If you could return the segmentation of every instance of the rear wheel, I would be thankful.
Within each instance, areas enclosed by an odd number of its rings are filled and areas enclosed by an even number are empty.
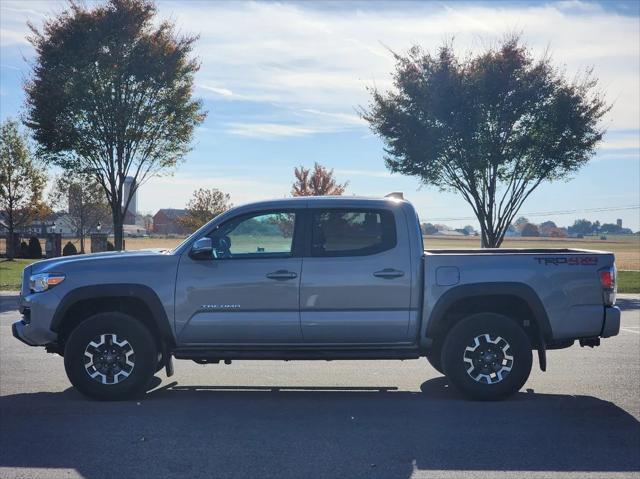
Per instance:
[[[140,322],[131,316],[118,312],[98,313],[85,320],[73,330],[66,342],[64,360],[66,373],[72,384],[82,393],[93,398],[105,400],[119,400],[134,397],[144,391],[156,369],[158,355],[155,340],[149,330]]]
[[[527,381],[532,367],[532,349],[530,341],[526,333],[517,323],[502,315],[491,313],[479,313],[463,319],[452,328],[445,339],[442,355],[442,362],[445,374],[454,386],[469,398],[479,400],[496,400],[505,398],[517,392]]]

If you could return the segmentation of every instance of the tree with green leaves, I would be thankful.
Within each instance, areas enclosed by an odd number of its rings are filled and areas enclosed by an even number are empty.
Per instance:
[[[67,221],[70,227],[75,230],[80,242],[80,253],[85,254],[85,236],[99,224],[104,224],[110,221],[110,210],[105,193],[102,187],[93,176],[83,173],[61,174],[54,179],[52,189],[49,196],[49,203],[66,211]]]
[[[191,55],[196,36],[178,36],[172,22],[156,22],[156,8],[150,0],[108,0],[105,4],[89,7],[79,3],[71,3],[68,9],[56,17],[48,19],[41,30],[30,24],[32,34],[29,39],[37,52],[31,76],[25,86],[27,98],[27,124],[32,130],[44,159],[69,171],[91,174],[103,189],[111,208],[116,250],[123,247],[123,219],[133,194],[148,178],[171,172],[188,151],[194,128],[204,120],[201,102],[193,99],[194,75],[200,66]],[[135,187],[131,188],[128,197],[124,197],[125,177],[133,177]]]
[[[568,81],[546,56],[536,60],[517,36],[510,38],[476,56],[458,59],[451,44],[444,44],[436,54],[426,53],[416,45],[405,55],[395,54],[394,88],[389,91],[371,90],[372,102],[362,114],[374,133],[384,140],[386,165],[391,171],[418,177],[424,184],[459,193],[472,208],[480,224],[483,247],[499,247],[511,223],[527,198],[543,182],[568,178],[590,160],[605,133],[600,122],[610,108],[598,90],[597,81],[589,71],[574,81]]]
[[[34,162],[31,157],[27,137],[20,132],[18,123],[10,119],[0,124],[0,212],[2,216],[1,220],[7,230],[6,245],[6,254],[9,261],[15,257],[15,251],[14,234],[37,217],[42,209],[42,195],[46,182],[46,175],[42,166]]]
[[[330,195],[328,196],[342,195],[348,185],[348,181],[340,185],[335,178],[333,169],[330,170],[318,163],[314,163],[313,171],[302,166],[294,169],[294,174],[296,179],[292,186],[291,194],[294,196],[321,196]]]
[[[598,232],[600,227],[599,222],[597,225],[586,219],[576,219],[573,225],[568,227],[568,231],[570,234],[581,235],[583,236]]]
[[[522,237],[539,237],[540,235],[539,229],[537,225],[531,223],[527,223],[522,227],[521,234]]]
[[[202,188],[194,191],[192,198],[187,205],[186,214],[178,220],[186,228],[194,230],[199,228],[215,217],[232,207],[230,200],[230,196],[217,189],[206,189]]]

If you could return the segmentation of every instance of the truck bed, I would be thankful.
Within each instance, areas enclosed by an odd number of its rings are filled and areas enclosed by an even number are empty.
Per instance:
[[[608,252],[563,248],[551,249],[499,249],[425,250],[423,257],[424,284],[428,286],[424,290],[425,317],[430,317],[434,307],[446,292],[449,296],[456,289],[467,302],[475,294],[494,295],[492,301],[500,302],[504,290],[518,288],[538,298],[550,323],[550,328],[554,339],[598,336],[603,328],[604,302],[598,271],[614,265],[614,255]]]

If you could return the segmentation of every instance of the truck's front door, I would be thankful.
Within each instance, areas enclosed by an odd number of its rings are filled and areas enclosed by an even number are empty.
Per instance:
[[[181,258],[176,283],[176,328],[179,345],[248,344],[273,344],[302,342],[299,313],[299,286],[302,260],[297,251],[298,215],[292,210],[255,212],[231,219],[210,233],[214,250],[211,258],[197,259],[186,254]]]
[[[390,209],[343,208],[337,209],[309,208],[311,243],[303,262],[300,301],[302,330],[305,342],[331,344],[379,344],[408,342],[408,330],[410,318],[411,288],[411,268],[405,219]]]

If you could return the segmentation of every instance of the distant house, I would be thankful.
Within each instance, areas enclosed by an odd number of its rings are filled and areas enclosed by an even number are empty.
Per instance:
[[[188,212],[184,209],[176,209],[166,208],[164,209],[160,209],[153,217],[153,232],[157,234],[177,234],[181,235],[188,234],[190,231],[177,220]]]
[[[64,212],[55,212],[50,214],[46,218],[40,219],[35,219],[28,224],[24,225],[15,232],[24,237],[35,236],[43,237],[49,233],[60,233],[65,237],[71,237],[75,236],[77,232],[73,226],[68,214]],[[8,229],[7,223],[5,217],[0,214],[0,234],[6,234]]]

